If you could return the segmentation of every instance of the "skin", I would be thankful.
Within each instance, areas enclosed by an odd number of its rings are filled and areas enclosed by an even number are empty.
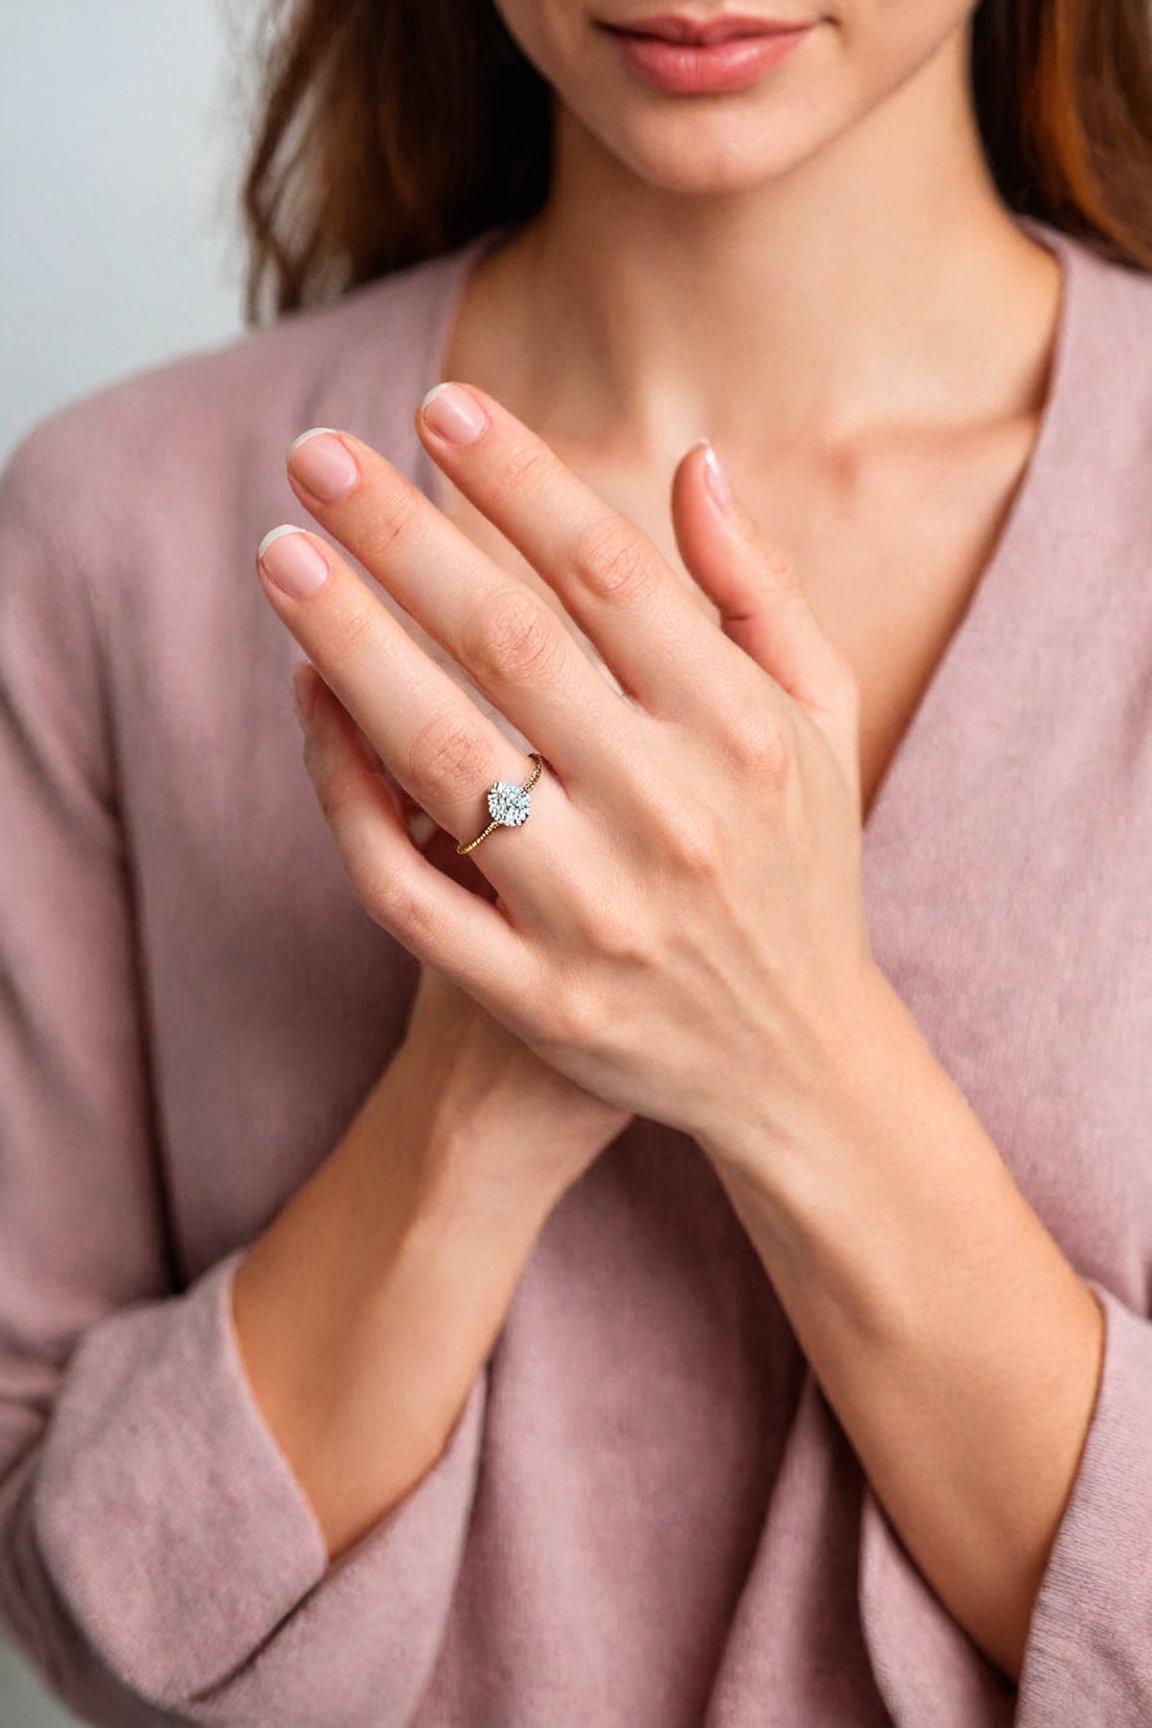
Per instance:
[[[872,1485],[915,1561],[955,1618],[1010,1679],[1019,1677],[1035,1596],[1074,1477],[1098,1386],[1105,1323],[1097,1301],[1013,1183],[1002,1158],[870,954],[860,889],[861,826],[909,714],[973,588],[1035,437],[1058,300],[1058,268],[996,202],[966,99],[967,7],[927,0],[841,5],[754,88],[719,98],[670,97],[634,82],[574,0],[501,5],[510,30],[557,91],[557,176],[546,211],[474,275],[446,360],[485,426],[473,444],[453,445],[420,413],[417,430],[445,479],[440,508],[351,433],[317,434],[297,446],[288,470],[298,498],[328,535],[280,534],[257,563],[265,594],[314,665],[304,758],[354,888],[369,912],[458,994],[459,1018],[490,1036],[484,1055],[566,1083],[536,1092],[557,1134],[595,1101],[684,1129],[714,1164]],[[515,1128],[470,1140],[452,1111],[453,1131],[407,1134],[419,1265],[434,1253],[437,1195],[456,1220],[530,1196],[533,1228],[595,1155],[593,1134],[541,1185]],[[340,555],[335,540],[396,597],[547,759],[526,825],[496,832],[469,856],[489,891],[416,850],[381,767],[455,841],[473,838],[490,782],[525,778],[525,756],[418,647]],[[238,1320],[265,1404],[314,1495],[325,1490],[299,1396],[283,1396],[289,1332],[276,1317],[289,1283],[273,1244],[242,1291]],[[325,1311],[344,1395],[356,1382],[339,1323],[370,1339],[360,1366],[393,1366],[417,1273]],[[399,1167],[383,1127],[421,1096],[436,1047],[431,1020],[387,1112],[369,1112],[357,1135],[359,1169]],[[445,1434],[480,1333],[426,1401],[425,1457]],[[706,488],[702,425],[725,457],[737,503],[722,511]],[[304,542],[322,558],[327,580],[307,596],[281,586]],[[507,1293],[532,1234],[521,1226],[487,1287]],[[374,1437],[370,1400],[353,1454],[362,1458]],[[342,452],[350,485],[336,496],[330,481]]]

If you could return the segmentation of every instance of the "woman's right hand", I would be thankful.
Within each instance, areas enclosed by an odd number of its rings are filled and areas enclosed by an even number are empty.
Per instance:
[[[387,1088],[402,1087],[407,1103],[436,1122],[437,1133],[428,1135],[428,1144],[456,1149],[464,1182],[507,1183],[513,1192],[539,1185],[558,1199],[632,1119],[630,1113],[601,1100],[549,1066],[475,1000],[446,976],[424,965],[412,1004],[404,1039],[392,1060]],[[492,899],[495,893],[469,856],[457,855],[452,837],[437,827],[428,835],[431,821],[401,788],[397,790],[411,833],[427,859],[469,889]]]
[[[363,1104],[361,1126],[382,1145],[426,1146],[437,1166],[427,1178],[449,1175],[463,1192],[478,1191],[547,1211],[632,1120],[631,1112],[604,1101],[552,1068],[445,974],[422,965],[403,1040]],[[458,854],[452,835],[437,826],[382,761],[348,710],[312,670],[317,692],[303,754],[323,804],[332,797],[333,780],[358,779],[366,768],[388,785],[414,843],[435,867],[472,892],[494,901],[497,893],[469,854]]]
[[[465,1183],[507,1184],[510,1193],[539,1187],[558,1200],[630,1121],[630,1114],[597,1098],[551,1068],[454,982],[423,966],[404,1040],[389,1069],[394,1084],[403,1084],[408,1102],[424,1108],[439,1126],[428,1142],[459,1161],[458,1173]]]
[[[425,1145],[430,1168],[419,1173],[433,1185],[444,1175],[450,1189],[536,1210],[553,1205],[629,1122],[632,1113],[598,1098],[549,1066],[454,981],[424,965],[412,1004],[405,1035],[376,1086],[363,1101],[361,1126],[382,1144]],[[384,764],[366,735],[313,667],[305,666],[305,684],[315,691],[314,707],[306,722],[304,759],[328,819],[334,800],[363,802],[370,786],[383,781],[412,840],[431,864],[470,891],[493,902],[497,893],[469,854],[458,854],[453,836],[437,826]]]

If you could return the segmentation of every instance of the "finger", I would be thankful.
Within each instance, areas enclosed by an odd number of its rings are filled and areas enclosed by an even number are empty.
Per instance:
[[[309,532],[285,525],[266,536],[258,552],[257,567],[265,593],[306,654],[396,778],[437,823],[463,842],[474,838],[488,822],[485,793],[496,779],[521,784],[533,765],[444,669],[435,665],[402,624],[336,550]],[[534,815],[538,801],[550,809],[547,823],[529,823],[514,844],[521,852],[516,875],[523,875],[525,844],[531,849],[534,865],[547,872],[560,845],[556,818],[568,801],[555,773],[544,773],[531,795]],[[507,880],[506,838],[498,828],[475,853],[477,865],[498,885]],[[304,581],[309,572],[320,582],[308,592]]]
[[[799,701],[810,706],[823,707],[826,696],[825,686],[840,674],[839,656],[814,612],[791,557],[781,545],[768,541],[730,492],[726,504],[719,503],[708,481],[710,443],[703,439],[683,456],[673,476],[672,513],[678,547],[689,571],[718,608],[722,630]]]
[[[410,839],[420,852],[426,856],[432,835],[445,833],[396,778],[359,725],[322,681],[307,660],[298,664],[294,681],[294,692],[297,696],[297,711],[305,731],[309,731],[308,705],[316,706],[318,688],[322,686],[325,700],[336,705],[338,730],[360,758],[368,771],[384,778],[397,803]]]
[[[335,706],[339,727],[372,774],[383,777],[397,802],[411,842],[440,873],[447,875],[474,894],[479,894],[490,900],[496,898],[496,890],[474,862],[475,853],[459,854],[455,840],[419,804],[398,780],[357,723],[327,686],[323,685],[325,700]],[[302,681],[313,691],[322,682],[308,662],[302,661],[299,668]],[[302,725],[308,726],[301,712]]]
[[[442,874],[411,844],[399,797],[373,763],[352,719],[313,668],[304,675],[313,688],[303,756],[320,806],[353,889],[368,913],[419,959],[445,973],[473,993],[509,1008],[508,979],[523,979],[529,959],[528,946],[498,907]]]
[[[449,477],[510,540],[548,584],[632,701],[659,714],[699,712],[701,618],[681,579],[668,569],[648,537],[607,505],[518,420],[485,395],[485,434],[469,446],[453,446],[425,426],[425,413],[442,410],[448,398],[443,388],[418,416],[418,434]],[[397,496],[397,482],[384,459],[346,431],[339,439],[364,476],[336,502],[317,507],[304,491],[300,498],[409,607],[399,585],[409,573],[396,567],[396,544],[382,539],[372,509]],[[596,753],[618,755],[618,703],[604,708],[605,679],[597,674],[601,686],[591,707]],[[424,530],[432,514],[436,525],[421,538],[425,570],[431,546],[453,545],[453,526],[426,500],[408,507],[411,528]],[[288,473],[295,487],[302,460],[313,464],[314,449],[326,439],[311,439],[293,452]],[[686,671],[678,683],[668,664],[677,646]],[[537,725],[534,735],[551,761],[555,756]],[[482,392],[464,392],[475,408]],[[497,695],[500,708],[517,718]]]
[[[721,472],[717,494],[709,481],[710,445],[703,439],[683,456],[673,476],[672,513],[678,548],[688,570],[717,607],[722,631],[790,696],[806,707],[844,749],[846,761],[855,754],[855,678],[846,658],[819,621],[787,549],[767,538],[732,494]]]
[[[288,476],[303,504],[346,547],[380,585],[388,599],[416,621],[565,778],[597,778],[605,760],[618,758],[621,700],[554,608],[526,583],[504,571],[387,460],[351,434],[319,427],[295,440],[288,453]]]
[[[695,722],[702,719],[735,660],[721,634],[708,628],[696,598],[646,534],[575,475],[546,442],[485,391],[453,382],[439,385],[423,400],[416,425],[425,447],[458,488],[490,519],[550,586],[635,703],[655,715]],[[454,443],[445,431],[456,423],[460,403],[482,428],[468,444]]]

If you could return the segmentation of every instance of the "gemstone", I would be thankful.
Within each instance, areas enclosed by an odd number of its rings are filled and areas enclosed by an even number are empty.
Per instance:
[[[489,790],[487,796],[488,809],[492,820],[502,825],[513,826],[519,825],[526,821],[531,809],[531,795],[520,785],[497,781]]]

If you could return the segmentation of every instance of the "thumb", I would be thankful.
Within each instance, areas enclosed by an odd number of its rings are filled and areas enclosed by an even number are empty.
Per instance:
[[[765,537],[736,500],[709,440],[703,439],[689,449],[677,464],[672,483],[672,515],[677,545],[689,573],[718,609],[721,630],[798,701],[818,715],[840,715],[855,704],[855,679],[847,660],[819,623],[788,551]]]

